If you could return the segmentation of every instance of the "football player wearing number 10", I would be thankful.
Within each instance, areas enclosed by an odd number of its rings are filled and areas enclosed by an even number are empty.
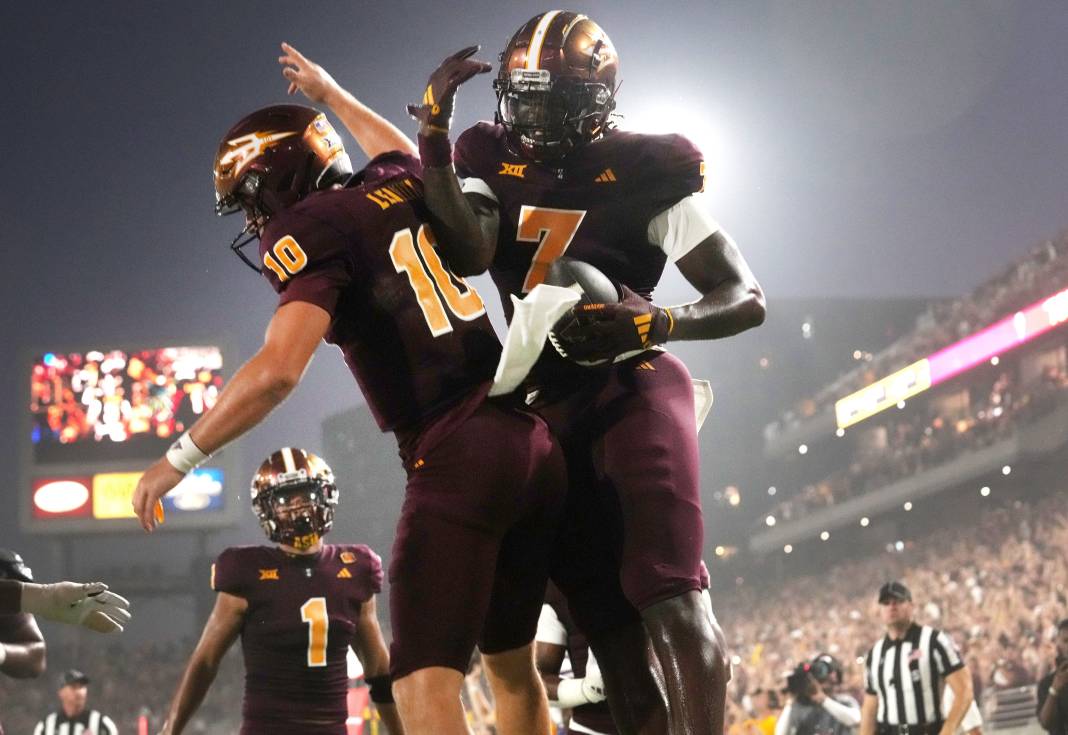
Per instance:
[[[175,695],[162,733],[176,735],[183,731],[211,685],[222,658],[240,635],[246,671],[242,734],[345,733],[347,714],[347,652],[350,644],[357,653],[383,722],[391,735],[404,733],[389,694],[389,656],[377,619],[375,595],[380,592],[383,574],[380,558],[366,545],[324,545],[321,538],[330,530],[339,494],[331,468],[320,458],[299,448],[283,448],[271,454],[260,466],[250,486],[253,509],[273,546],[247,546],[227,548],[212,566],[211,583],[217,594],[216,603]]]
[[[427,224],[419,164],[412,143],[383,120],[373,124],[376,136],[356,136],[373,160],[354,177],[338,136],[322,114],[308,107],[281,104],[252,113],[228,131],[216,155],[215,178],[219,212],[244,211],[247,227],[231,246],[237,250],[259,236],[259,260],[253,264],[279,295],[279,306],[268,327],[264,347],[226,384],[214,408],[202,416],[139,481],[133,507],[146,531],[155,528],[154,506],[191,468],[262,420],[298,383],[321,339],[339,346],[382,430],[394,432],[408,479],[389,568],[392,633],[390,672],[399,711],[408,735],[468,733],[459,696],[473,646],[481,648],[498,707],[498,730],[503,735],[549,731],[548,704],[533,661],[533,640],[548,571],[548,555],[566,482],[562,454],[543,420],[501,399],[487,398],[501,349],[478,293],[450,272],[439,257]]]

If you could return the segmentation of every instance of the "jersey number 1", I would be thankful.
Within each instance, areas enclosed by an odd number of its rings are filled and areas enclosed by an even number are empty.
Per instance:
[[[328,617],[325,597],[311,597],[300,608],[302,621],[309,626],[308,636],[307,667],[325,667],[327,663],[326,651],[328,638]]]
[[[426,322],[433,336],[437,337],[454,330],[442,302],[442,296],[450,312],[459,319],[470,321],[485,314],[484,304],[479,294],[462,279],[450,273],[445,267],[436,251],[430,230],[423,224],[414,239],[411,229],[407,228],[398,231],[394,234],[389,250],[390,257],[397,272],[407,274],[409,283],[415,294]]]

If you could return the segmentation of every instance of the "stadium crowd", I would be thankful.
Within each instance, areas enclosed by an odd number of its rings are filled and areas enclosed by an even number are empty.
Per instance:
[[[799,401],[770,427],[772,433],[796,425],[832,407],[835,401],[981,329],[1001,318],[1068,286],[1068,230],[1030,250],[1027,255],[1011,264],[968,294],[955,300],[933,302],[917,319],[916,327],[876,354],[865,356],[859,365],[822,389],[814,396]]]
[[[795,520],[814,510],[887,486],[898,480],[915,475],[1007,438],[1021,422],[1029,422],[1050,411],[1068,396],[1068,371],[1048,364],[1037,380],[1025,386],[1019,385],[1013,371],[1002,371],[991,383],[970,389],[970,396],[965,406],[946,406],[934,401],[927,401],[926,409],[887,413],[882,421],[853,430],[867,436],[870,440],[859,442],[852,462],[818,482],[807,485],[780,501],[769,513],[779,521]]]
[[[1068,516],[1063,493],[1034,503],[1019,502],[985,512],[978,524],[956,526],[910,542],[902,552],[840,563],[818,576],[793,579],[777,589],[756,582],[725,594],[712,593],[733,654],[734,672],[728,704],[731,735],[760,735],[755,728],[764,717],[755,716],[767,692],[779,693],[787,675],[799,663],[826,651],[837,657],[845,668],[844,688],[859,700],[862,696],[863,656],[881,633],[875,591],[884,580],[905,579],[915,594],[918,620],[948,631],[970,667],[977,699],[991,691],[1036,683],[1054,660],[1053,640],[1058,622],[1068,611],[1068,568],[1063,562],[1063,549],[1068,548]]]

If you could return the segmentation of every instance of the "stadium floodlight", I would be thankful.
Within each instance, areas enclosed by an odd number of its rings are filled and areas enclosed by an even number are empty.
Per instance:
[[[991,490],[989,486],[983,486],[979,492],[982,497],[987,497],[991,494]]]
[[[903,505],[903,509],[907,512],[911,511],[913,507],[913,503],[910,501],[906,501]]]
[[[766,525],[769,527],[773,527],[776,523],[776,519],[774,515],[768,515],[765,520]]]
[[[798,448],[798,451],[800,455],[806,455],[808,451],[808,447],[807,444],[800,444]]]
[[[867,517],[862,517],[860,520],[860,526],[865,528],[869,526],[870,524],[870,519]]]
[[[826,531],[821,532],[820,537],[821,541],[826,541],[830,538],[830,534],[829,531],[824,530]]]
[[[767,491],[768,495],[771,496],[775,496],[777,492],[777,488],[774,486],[770,486]]]
[[[1010,465],[1004,465],[1001,470],[1003,475],[1007,476],[1011,473],[1012,469]]]
[[[791,554],[793,550],[793,546],[791,544],[788,544],[784,545],[783,550],[785,554]]]
[[[999,356],[994,355],[996,356],[991,357],[990,362],[991,366],[996,366],[998,365],[1000,361]]]
[[[845,433],[845,430],[839,427],[836,431],[836,435],[839,439],[840,438],[844,437]]]

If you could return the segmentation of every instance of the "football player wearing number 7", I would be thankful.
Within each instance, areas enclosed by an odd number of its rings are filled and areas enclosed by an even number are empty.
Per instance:
[[[212,566],[211,585],[217,594],[215,606],[174,696],[162,732],[166,735],[182,733],[212,684],[222,658],[240,635],[246,670],[242,733],[346,733],[348,687],[347,652],[351,644],[364,668],[364,676],[389,735],[400,735],[404,732],[390,695],[389,654],[377,620],[375,596],[381,591],[383,574],[380,558],[366,545],[325,545],[321,539],[330,530],[339,495],[332,471],[321,458],[302,449],[284,448],[272,453],[260,466],[251,484],[252,508],[272,545],[228,547]]]
[[[584,380],[544,381],[556,394],[537,407],[558,435],[568,457],[572,496],[614,498],[597,510],[569,513],[552,574],[600,661],[617,725],[629,731],[646,725],[619,712],[611,678],[628,663],[614,658],[608,641],[631,623],[624,611],[606,612],[605,600],[615,594],[605,586],[615,577],[648,634],[665,680],[671,734],[722,734],[727,666],[722,633],[703,609],[699,568],[704,540],[698,473],[699,462],[691,378],[684,364],[661,347],[669,341],[719,339],[759,326],[765,318],[764,294],[732,239],[712,219],[697,194],[704,188],[704,156],[680,135],[645,135],[613,129],[611,118],[618,86],[619,54],[604,30],[584,14],[555,10],[539,14],[522,25],[505,46],[493,86],[498,98],[495,123],[482,122],[459,135],[454,156],[448,132],[456,87],[492,66],[472,58],[473,47],[449,57],[431,74],[421,103],[408,109],[420,122],[419,143],[428,205],[437,222],[440,249],[461,276],[489,271],[509,312],[509,296],[521,297],[544,280],[554,260],[563,255],[594,265],[618,285],[618,302],[578,305],[555,326],[554,346],[569,359],[603,366],[589,371]],[[702,294],[692,303],[664,308],[651,299],[668,261]],[[598,570],[589,564],[591,537],[618,517],[615,541],[621,549],[617,566]],[[630,663],[643,664],[642,651],[631,648]]]
[[[262,420],[296,386],[321,339],[339,347],[381,429],[395,434],[408,479],[389,569],[393,692],[408,734],[447,735],[467,733],[459,694],[474,645],[482,650],[498,709],[498,729],[503,735],[549,731],[548,703],[534,664],[532,646],[565,477],[561,453],[543,420],[501,399],[487,399],[501,349],[478,293],[449,271],[438,255],[427,222],[419,164],[408,140],[375,115],[368,117],[378,136],[356,135],[373,160],[353,177],[339,138],[321,113],[308,107],[285,105],[261,109],[236,124],[224,137],[214,161],[219,213],[244,211],[248,226],[232,246],[236,251],[259,236],[259,257],[245,261],[264,276],[280,298],[261,350],[233,376],[208,412],[142,478],[134,494],[134,509],[146,531],[155,528],[154,504],[193,467]]]

